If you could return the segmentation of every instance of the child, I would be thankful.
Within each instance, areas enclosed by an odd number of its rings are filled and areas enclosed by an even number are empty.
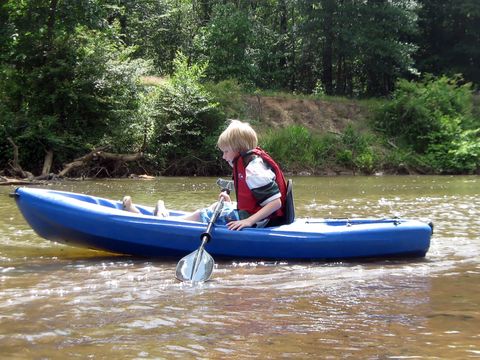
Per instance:
[[[217,145],[223,153],[223,158],[233,169],[233,177],[237,200],[236,204],[232,202],[230,196],[224,191],[218,197],[224,199],[224,206],[216,224],[226,224],[230,230],[240,230],[246,227],[259,227],[281,225],[284,220],[286,193],[286,181],[280,168],[270,156],[258,146],[258,139],[256,133],[250,124],[236,120],[232,120],[229,125],[218,138]],[[208,222],[213,215],[214,203],[210,207],[198,210],[184,217],[185,220]],[[130,200],[130,204],[125,206],[126,210],[138,212]],[[156,207],[161,209],[161,205]]]

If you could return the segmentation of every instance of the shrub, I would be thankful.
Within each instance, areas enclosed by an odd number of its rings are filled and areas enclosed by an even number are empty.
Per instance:
[[[410,148],[423,157],[425,161],[435,173],[448,173],[471,172],[478,168],[479,156],[476,145],[478,141],[478,124],[472,116],[472,93],[470,84],[461,85],[461,78],[448,78],[444,76],[439,78],[427,77],[419,82],[409,82],[405,80],[399,80],[391,101],[380,107],[375,120],[376,127],[388,136],[398,140],[401,146]],[[469,151],[468,156],[465,151]]]
[[[309,132],[307,129],[301,126],[294,125],[278,130],[270,130],[262,139],[261,145],[281,164],[284,169],[291,171],[296,171],[301,168],[306,169],[310,168],[313,171],[316,166],[316,162],[312,148],[315,141],[314,137]]]
[[[245,104],[243,100],[243,87],[236,79],[230,79],[226,80],[223,80],[217,83],[207,82],[204,86],[205,90],[210,93],[215,102],[218,103],[218,111],[226,118],[242,118],[245,116],[246,110]]]

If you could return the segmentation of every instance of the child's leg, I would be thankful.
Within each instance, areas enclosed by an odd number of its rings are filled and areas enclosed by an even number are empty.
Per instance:
[[[182,217],[183,219],[198,222],[207,223],[211,220],[214,215],[215,209],[218,203],[216,202],[208,207],[195,211],[195,212]],[[236,209],[236,205],[230,202],[225,202],[221,211],[215,223],[221,225],[225,225],[230,221],[239,220],[238,212]]]
[[[197,210],[194,212],[184,216],[181,218],[183,219],[191,221],[202,222],[201,212],[206,212],[204,211],[208,210],[208,212],[213,213],[215,207],[217,203],[218,202],[215,202],[206,208]]]
[[[200,222],[201,222],[200,211],[201,210],[197,210],[194,212],[189,214],[182,217],[182,219],[191,221]]]

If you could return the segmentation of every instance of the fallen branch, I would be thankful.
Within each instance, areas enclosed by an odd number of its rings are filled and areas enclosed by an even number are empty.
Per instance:
[[[12,139],[12,138],[8,137],[7,140],[9,141],[13,148],[13,162],[10,162],[9,164],[11,168],[12,175],[18,177],[25,179],[26,178],[31,179],[33,178],[33,174],[27,171],[23,170],[19,163],[19,151],[18,147]]]
[[[0,186],[17,185],[36,185],[45,184],[48,182],[43,181],[33,180],[23,179],[19,179],[4,177],[0,177]]]
[[[117,168],[123,163],[135,161],[143,158],[143,152],[136,153],[132,154],[119,154],[107,152],[103,151],[103,147],[102,149],[96,149],[85,155],[65,165],[62,171],[57,175],[60,177],[64,177],[73,170],[84,167],[89,165],[93,162],[111,162],[115,163],[115,168]]]

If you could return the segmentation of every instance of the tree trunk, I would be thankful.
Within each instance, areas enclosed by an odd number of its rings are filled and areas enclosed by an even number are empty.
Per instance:
[[[334,37],[333,22],[335,4],[335,0],[323,0],[322,3],[324,10],[324,16],[323,31],[325,38],[323,47],[322,62],[322,82],[324,86],[327,95],[332,95],[333,91],[333,47]]]
[[[288,65],[288,51],[287,47],[288,27],[288,19],[287,8],[285,0],[280,0],[278,4],[279,18],[279,29],[280,37],[279,50],[280,54],[279,63],[279,68],[282,74],[286,74],[288,71],[287,63]],[[287,88],[289,79],[287,75],[283,75],[281,80],[283,88]]]
[[[13,164],[10,165],[14,168],[20,168],[21,170],[21,166],[19,164],[18,147],[10,137],[7,138],[7,139],[11,144],[13,148]]]
[[[295,8],[293,5],[291,8],[291,19],[292,23],[291,28],[291,58],[290,69],[291,67],[290,76],[290,91],[293,92],[296,90],[296,68],[295,70],[296,64],[296,35],[295,30],[296,26],[295,19],[296,21],[295,14]]]
[[[47,35],[46,45],[47,53],[51,50],[53,38],[55,24],[57,7],[58,3],[58,0],[51,0],[50,2],[49,11],[49,15],[47,21],[47,30],[46,37]]]
[[[44,161],[44,163],[42,171],[41,176],[45,176],[49,174],[52,166],[53,160],[53,152],[52,150],[48,150],[46,153]]]
[[[345,64],[344,59],[344,55],[340,55],[337,57],[336,70],[336,78],[335,95],[345,95],[345,79],[344,66]]]

